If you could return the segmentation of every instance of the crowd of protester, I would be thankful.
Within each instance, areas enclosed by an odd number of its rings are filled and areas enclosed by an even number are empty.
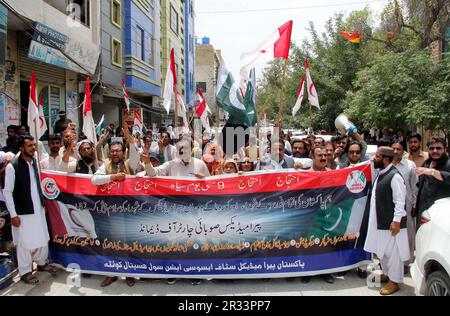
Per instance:
[[[41,141],[36,142],[28,133],[26,126],[8,126],[6,144],[0,153],[0,177],[1,181],[0,200],[4,208],[8,203],[5,177],[6,167],[27,153],[31,153],[34,158],[39,160],[39,169],[92,175],[92,184],[101,185],[114,181],[122,181],[131,175],[141,177],[192,177],[203,179],[212,176],[242,175],[249,172],[291,169],[318,172],[348,168],[369,160],[366,141],[357,131],[347,134],[338,135],[327,141],[320,135],[309,135],[301,139],[292,137],[291,133],[285,134],[278,126],[264,134],[256,133],[245,137],[245,144],[230,152],[226,152],[218,139],[207,134],[197,135],[192,134],[176,135],[171,128],[164,128],[142,132],[137,132],[125,123],[119,129],[110,123],[100,136],[95,144],[78,135],[76,125],[65,118],[65,113],[60,113],[60,120],[55,128],[56,133],[47,137],[48,151]],[[381,146],[391,146],[393,152],[392,163],[399,171],[407,186],[406,197],[406,209],[408,217],[408,235],[410,250],[413,254],[415,232],[420,223],[420,214],[440,198],[450,196],[450,164],[447,152],[447,144],[445,138],[433,137],[428,143],[428,153],[421,150],[421,134],[405,133],[400,129],[396,134],[386,130],[379,134],[377,130],[366,134],[366,139]],[[33,283],[35,278],[27,272],[21,274],[25,282]],[[101,286],[107,286],[116,281],[118,277],[106,277]],[[335,278],[330,274],[321,275],[326,282],[333,283]],[[364,269],[359,269],[357,274],[364,278],[367,276]],[[127,285],[133,286],[135,281],[133,278],[126,278]],[[39,266],[45,271],[54,272],[43,263]],[[26,148],[28,144],[33,144],[35,151]],[[303,277],[302,282],[308,282],[310,277]],[[173,284],[175,279],[168,279],[168,283]],[[200,280],[193,280],[193,284],[198,284]],[[405,263],[405,270],[410,261]]]

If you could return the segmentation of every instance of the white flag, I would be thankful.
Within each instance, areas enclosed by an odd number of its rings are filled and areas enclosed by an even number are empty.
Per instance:
[[[38,141],[45,133],[47,129],[47,125],[43,112],[42,106],[38,106],[36,94],[36,76],[33,71],[32,75],[30,87],[30,93],[28,111],[27,123],[30,129],[30,134]]]
[[[163,105],[169,115],[171,106],[172,98],[173,97],[176,90],[177,81],[175,64],[174,59],[174,49],[172,48],[170,56],[170,61],[167,68],[167,72],[166,74],[164,91],[163,96]]]
[[[86,79],[85,92],[85,96],[83,112],[83,127],[82,131],[89,141],[90,141],[94,144],[98,143],[97,142],[95,127],[95,125],[92,113],[91,93],[90,88],[90,79],[88,76]]]
[[[316,108],[320,109],[318,94],[314,84],[311,77],[309,67],[308,59],[306,59],[306,73],[307,81],[308,97],[309,103],[313,106],[318,107]]]
[[[298,97],[295,105],[292,111],[292,115],[295,116],[299,110],[300,110],[302,101],[304,97],[304,89],[306,81],[305,74],[301,79],[297,96]]]

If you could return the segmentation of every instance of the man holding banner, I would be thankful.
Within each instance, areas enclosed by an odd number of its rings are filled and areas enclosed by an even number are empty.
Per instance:
[[[381,283],[387,283],[380,291],[380,295],[391,295],[399,290],[399,284],[403,283],[404,273],[404,262],[410,258],[407,229],[407,221],[405,204],[406,202],[406,185],[400,173],[392,164],[394,156],[394,150],[390,147],[380,147],[376,153],[374,160],[374,167],[381,170],[379,176],[375,181],[370,202],[370,212],[367,238],[365,243],[364,250],[376,254],[379,259],[383,273],[380,278]]]
[[[129,161],[125,161],[125,156],[126,148],[124,144],[119,142],[112,142],[109,147],[110,152],[109,154],[110,160],[107,160],[97,171],[91,181],[95,185],[102,185],[111,182],[120,182],[125,180],[127,175],[133,175],[134,172],[130,165]],[[101,285],[102,287],[106,287],[118,280],[117,276],[112,277],[108,275],[103,281]],[[135,285],[135,279],[131,277],[127,277],[126,280],[127,285],[131,287]],[[134,144],[130,144],[130,147],[135,145]]]

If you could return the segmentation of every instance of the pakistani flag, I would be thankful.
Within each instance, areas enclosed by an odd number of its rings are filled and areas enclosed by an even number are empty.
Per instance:
[[[256,93],[253,79],[252,81],[248,82],[247,87],[244,103],[246,108],[247,121],[248,121],[250,127],[254,126],[257,122],[256,105],[255,106],[256,100]]]
[[[321,238],[325,235],[332,237],[336,236],[337,237],[344,236],[348,230],[347,231],[347,226],[349,225],[353,207],[355,200],[351,198],[336,204],[328,204],[326,208],[318,210],[315,217],[314,223],[311,227],[309,232],[309,236],[313,235],[316,237]]]
[[[227,123],[235,125],[242,125],[250,127],[256,124],[256,115],[255,106],[253,100],[253,95],[254,89],[247,87],[246,96],[251,95],[250,100],[246,97],[244,101],[243,99],[238,85],[235,81],[232,75],[227,68],[223,59],[222,59],[220,64],[218,77],[216,103],[224,110],[229,113],[229,118]]]

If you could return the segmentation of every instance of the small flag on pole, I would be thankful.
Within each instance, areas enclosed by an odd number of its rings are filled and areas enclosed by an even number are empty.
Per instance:
[[[172,48],[170,56],[170,60],[168,65],[167,70],[165,81],[164,93],[163,94],[163,105],[169,115],[170,111],[172,98],[175,95],[177,83],[176,69],[175,64],[174,49]]]
[[[141,111],[140,109],[137,111],[135,111],[135,117],[134,121],[133,134],[136,134],[137,132],[140,134],[142,134],[144,124],[141,116]]]
[[[210,125],[208,115],[208,107],[206,101],[203,96],[201,89],[198,89],[198,95],[200,104],[199,105],[196,109],[196,113],[201,120],[202,124],[205,129],[206,133],[210,133]]]
[[[127,107],[127,111],[130,112],[130,102],[128,94],[126,89],[125,82],[126,81],[122,80],[122,84],[124,99]]]
[[[241,55],[241,61],[244,65],[240,71],[241,81],[240,86],[243,90],[246,88],[243,83],[250,80],[249,75],[252,69],[257,65],[271,60],[275,58],[281,58],[288,59],[291,41],[293,22],[292,20],[282,25],[267,38],[253,51],[245,53]]]
[[[356,32],[350,33],[344,31],[340,31],[339,34],[340,34],[344,37],[349,41],[353,43],[360,43],[361,41],[361,34],[360,32]]]
[[[103,115],[100,121],[96,126],[96,133],[99,137],[100,136],[102,135],[105,128],[104,121],[105,123],[105,116]]]
[[[33,71],[30,86],[30,91],[28,111],[27,123],[30,129],[30,134],[38,141],[45,133],[47,129],[46,121],[43,112],[42,106],[38,106],[36,94],[37,93],[36,88],[36,76]]]
[[[307,82],[308,98],[310,104],[320,109],[320,107],[317,90],[316,89],[311,77],[310,72],[308,58],[306,58],[306,78]]]
[[[83,111],[83,128],[82,130],[84,134],[87,138],[88,140],[95,144],[97,140],[96,138],[95,131],[95,124],[93,119],[92,110],[91,96],[90,85],[90,78],[88,77],[86,78],[85,93],[85,97]]]
[[[304,90],[306,81],[306,77],[304,74],[301,79],[297,94],[297,101],[292,111],[292,115],[295,116],[299,110],[300,110],[302,101],[304,97]]]

